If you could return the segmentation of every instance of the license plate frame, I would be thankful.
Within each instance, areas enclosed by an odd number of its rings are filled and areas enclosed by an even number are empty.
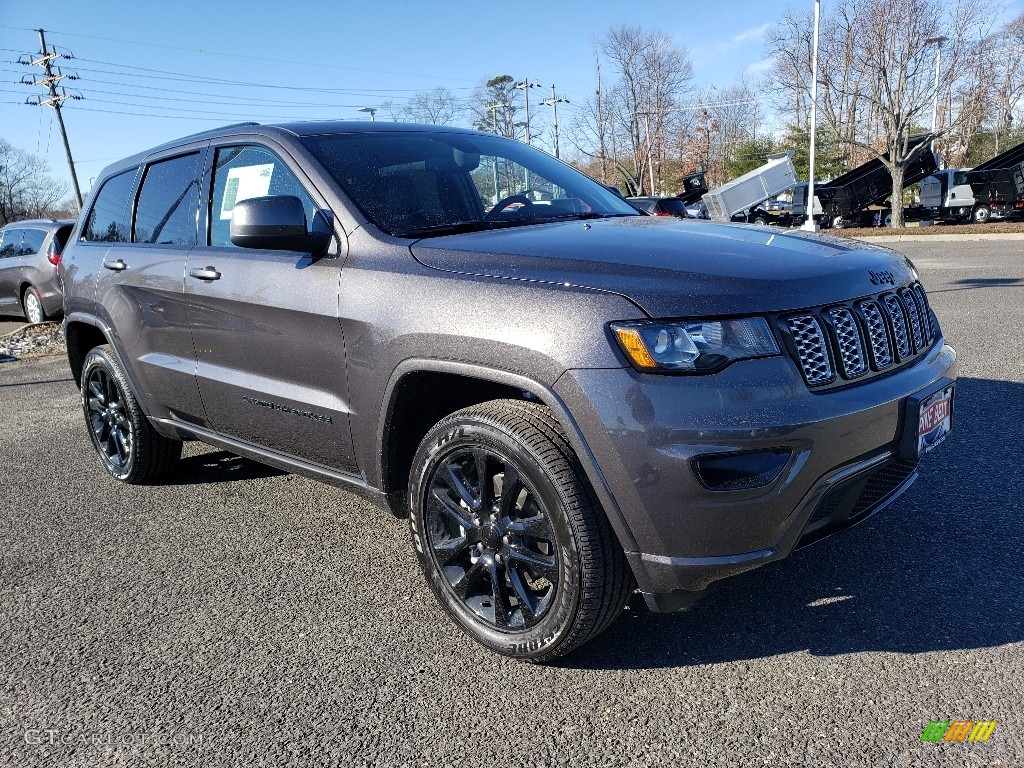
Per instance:
[[[899,457],[907,459],[918,459],[931,451],[945,440],[952,431],[954,423],[956,388],[954,380],[946,378],[936,385],[906,398],[903,410],[903,427],[898,450]]]
[[[920,457],[925,455],[944,441],[952,431],[953,406],[955,394],[955,385],[951,383],[921,401],[918,406],[915,435],[916,449],[916,455]]]

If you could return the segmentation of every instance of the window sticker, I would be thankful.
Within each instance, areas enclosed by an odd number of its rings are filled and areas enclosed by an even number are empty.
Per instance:
[[[237,167],[229,169],[225,187],[220,214],[220,220],[229,220],[235,203],[239,201],[251,198],[264,196],[268,194],[274,167],[273,163]]]

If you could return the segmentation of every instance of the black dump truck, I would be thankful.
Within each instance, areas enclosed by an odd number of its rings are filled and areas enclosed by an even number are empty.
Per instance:
[[[815,194],[821,207],[820,223],[823,228],[834,227],[887,225],[892,211],[881,207],[872,210],[872,206],[880,206],[891,196],[892,188],[891,174],[880,158],[874,158],[829,182],[815,186]],[[936,172],[938,166],[934,153],[924,149],[906,168],[904,176],[904,186],[913,184]],[[807,210],[807,184],[794,187],[792,215],[796,225],[806,220]],[[910,138],[910,146],[914,147],[930,139],[929,133]]]
[[[966,179],[972,190],[975,204],[973,220],[980,223],[993,219],[1019,218],[1024,217],[1024,141],[967,172]]]

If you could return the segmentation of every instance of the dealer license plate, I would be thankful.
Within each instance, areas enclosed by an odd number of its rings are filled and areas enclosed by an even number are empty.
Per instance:
[[[919,456],[928,452],[945,440],[952,428],[952,411],[955,386],[951,385],[920,402],[919,411],[917,445],[917,452]]]

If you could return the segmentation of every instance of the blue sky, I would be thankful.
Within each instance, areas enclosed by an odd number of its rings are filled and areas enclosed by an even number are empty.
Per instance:
[[[47,43],[74,54],[75,60],[60,63],[66,73],[76,72],[81,79],[67,85],[86,99],[67,103],[64,114],[83,192],[106,163],[174,138],[221,124],[251,119],[271,123],[289,116],[301,118],[363,119],[356,107],[402,100],[416,92],[443,86],[464,97],[486,77],[504,73],[541,82],[549,96],[551,83],[572,102],[559,108],[560,123],[594,88],[593,40],[615,24],[632,23],[666,32],[691,51],[696,84],[730,85],[744,70],[763,70],[763,34],[786,6],[762,0],[732,0],[715,3],[624,3],[619,0],[580,0],[489,2],[455,0],[360,2],[222,2],[183,0],[171,3],[53,0],[31,3],[0,0],[0,101],[0,135],[16,147],[45,156],[55,176],[67,178],[66,160],[51,109],[23,105],[26,96],[43,91],[18,84],[21,78],[41,70],[16,65],[19,53],[39,52],[38,27],[47,30]],[[276,87],[195,82],[196,77]],[[1020,13],[1024,0],[1006,0]],[[794,3],[812,8],[811,0]]]

